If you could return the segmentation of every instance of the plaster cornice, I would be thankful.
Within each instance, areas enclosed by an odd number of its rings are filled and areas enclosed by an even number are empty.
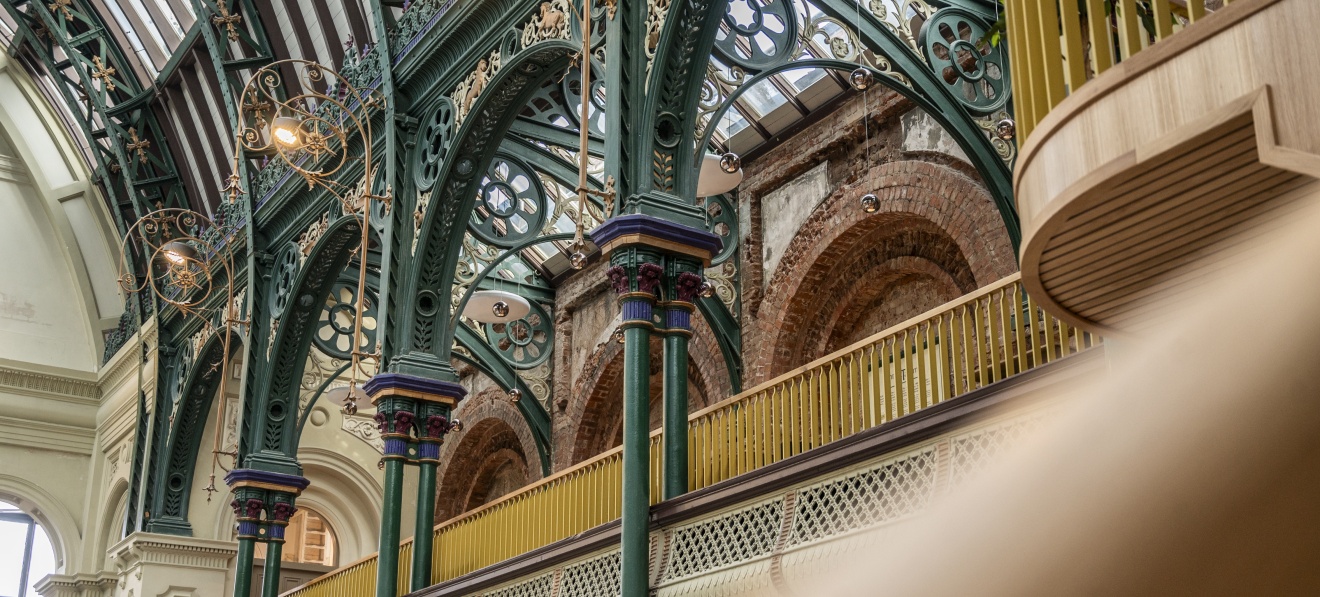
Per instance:
[[[34,448],[88,455],[92,453],[96,435],[95,430],[73,426],[0,416],[0,445],[11,445],[28,448]]]
[[[237,550],[236,542],[221,541],[138,532],[125,538],[109,550],[119,571],[123,572],[147,564],[199,568],[226,571]]]
[[[84,404],[96,405],[101,395],[99,384],[87,375],[71,372],[67,375],[22,368],[11,362],[0,363],[0,389],[15,393]]]

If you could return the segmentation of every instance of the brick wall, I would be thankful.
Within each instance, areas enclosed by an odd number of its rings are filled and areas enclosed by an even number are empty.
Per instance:
[[[854,98],[791,139],[746,164],[744,182],[739,188],[743,298],[744,387],[752,386],[1010,274],[1018,269],[1011,245],[993,201],[972,167],[952,153],[906,148],[903,118],[915,108],[895,92],[870,98],[869,134],[864,128],[862,98]],[[770,195],[823,165],[826,184],[822,197],[801,196],[801,204],[762,201]],[[802,221],[791,236],[767,236],[765,223],[789,216]],[[876,193],[881,203],[878,213],[868,214],[859,206],[862,194]],[[931,120],[908,117],[909,125]],[[767,266],[765,254],[777,257]]]

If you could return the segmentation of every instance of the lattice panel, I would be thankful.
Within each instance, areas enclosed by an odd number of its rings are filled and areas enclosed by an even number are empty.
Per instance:
[[[620,551],[614,551],[607,554],[565,567],[563,573],[558,597],[616,597],[620,591]]]
[[[937,451],[931,446],[889,461],[876,467],[851,474],[845,477],[807,487],[799,491],[793,528],[788,541],[788,545],[796,545],[870,526],[915,513],[924,508],[934,494],[937,469]]]
[[[483,597],[552,597],[554,584],[554,571],[516,584],[480,594]]]
[[[955,485],[982,470],[986,465],[995,460],[1004,452],[1018,443],[1022,438],[1036,431],[1048,418],[1048,413],[1037,413],[1028,416],[977,430],[971,433],[951,439],[951,482]]]
[[[674,529],[672,536],[671,559],[662,580],[672,580],[701,573],[770,553],[774,548],[783,521],[783,499],[780,498],[714,518]]]

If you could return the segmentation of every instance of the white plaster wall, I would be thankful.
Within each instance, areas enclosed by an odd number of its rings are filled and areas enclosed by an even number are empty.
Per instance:
[[[803,223],[832,190],[828,175],[829,162],[825,161],[808,171],[764,196],[761,201],[763,238],[762,248],[764,269],[763,283],[767,284],[771,280],[784,251]]]
[[[123,303],[117,288],[117,242],[107,210],[72,140],[26,73],[6,56],[0,56],[0,256],[0,346],[0,358],[83,371],[95,371],[100,363],[101,331],[116,325]]]
[[[906,152],[930,152],[943,154],[965,162],[971,163],[957,142],[955,138],[945,129],[929,114],[918,107],[908,112],[901,117],[903,136],[902,150]]]
[[[86,312],[80,303],[78,288],[51,220],[41,200],[30,185],[10,178],[0,179],[0,255],[5,256],[0,261],[0,358],[93,372],[98,364],[95,342]]]

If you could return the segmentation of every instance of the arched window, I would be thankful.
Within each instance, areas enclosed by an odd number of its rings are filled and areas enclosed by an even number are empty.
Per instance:
[[[56,570],[54,550],[47,532],[30,516],[12,504],[0,501],[0,595],[15,595],[19,597],[33,597],[37,595],[35,588],[36,583]]]
[[[337,566],[337,543],[333,530],[323,516],[311,509],[300,506],[285,530],[285,541],[280,560],[284,562],[313,564],[331,567]],[[255,553],[257,558],[265,559],[266,545],[258,542]]]

